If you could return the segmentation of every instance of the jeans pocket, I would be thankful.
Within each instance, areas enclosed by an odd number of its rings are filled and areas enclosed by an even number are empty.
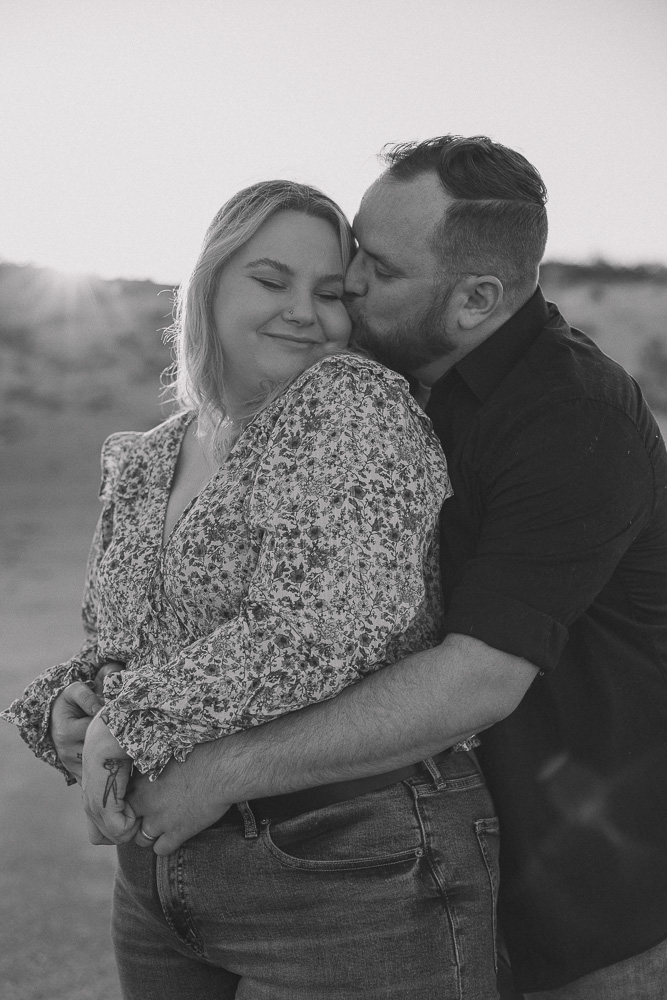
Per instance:
[[[333,805],[283,821],[273,821],[262,824],[263,843],[272,856],[285,867],[314,872],[369,869],[402,865],[413,863],[424,856],[424,846],[420,828],[415,815],[409,790],[401,784],[396,786]]]
[[[494,943],[497,939],[497,912],[499,881],[499,822],[497,816],[475,820],[475,831],[477,839],[488,875],[491,891],[493,907],[493,935]],[[497,972],[497,953],[494,947],[494,962]]]

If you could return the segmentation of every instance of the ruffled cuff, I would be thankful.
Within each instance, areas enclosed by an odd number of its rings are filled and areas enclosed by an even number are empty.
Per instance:
[[[76,781],[61,763],[49,736],[51,711],[54,701],[67,686],[76,681],[92,683],[99,669],[96,640],[91,640],[76,657],[61,664],[51,667],[34,680],[19,697],[6,709],[0,713],[0,717],[16,726],[22,738],[36,756],[61,772],[66,778],[69,785]]]
[[[196,745],[209,737],[188,730],[181,721],[165,719],[162,713],[148,709],[137,712],[129,712],[116,708],[112,703],[107,705],[108,717],[107,726],[123,748],[134,761],[134,766],[143,774],[155,780],[172,757],[181,763]]]

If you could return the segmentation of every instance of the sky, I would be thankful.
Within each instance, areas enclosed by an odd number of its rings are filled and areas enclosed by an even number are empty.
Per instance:
[[[616,263],[667,262],[667,114],[667,2],[659,0],[320,0],[0,0],[0,258],[111,277],[135,277],[177,283],[186,277],[212,215],[235,190],[264,178],[285,177],[319,185],[352,216],[365,189],[382,171],[377,155],[385,144],[444,134],[485,134],[524,153],[540,170],[549,190],[550,235],[546,259],[585,261],[601,257]]]

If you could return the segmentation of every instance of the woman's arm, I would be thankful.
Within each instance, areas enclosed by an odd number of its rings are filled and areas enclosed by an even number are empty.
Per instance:
[[[36,756],[53,766],[66,776],[68,783],[72,783],[80,773],[80,763],[77,759],[88,722],[102,704],[90,687],[101,666],[98,655],[97,624],[96,575],[104,544],[103,514],[96,528],[89,555],[82,611],[83,622],[86,638],[80,650],[71,659],[49,668],[32,681],[20,696],[0,716],[18,727],[21,736]],[[64,759],[60,759],[59,750],[64,750]]]
[[[113,495],[116,483],[122,469],[130,440],[136,435],[120,434],[107,438],[102,451],[102,480],[100,495],[103,505],[90,548],[86,572],[82,609],[82,620],[86,639],[77,654],[63,663],[51,667],[38,676],[26,689],[0,716],[18,727],[21,736],[36,756],[50,764],[63,773],[70,784],[80,778],[83,739],[90,720],[104,703],[99,683],[100,671],[112,672],[123,667],[117,661],[101,660],[98,653],[98,575],[100,562],[111,540],[113,528]]]

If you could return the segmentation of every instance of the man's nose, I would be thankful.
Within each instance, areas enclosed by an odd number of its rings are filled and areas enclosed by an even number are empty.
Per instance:
[[[360,251],[357,252],[350,263],[347,270],[344,283],[345,293],[351,295],[362,296],[366,294],[368,290]]]

